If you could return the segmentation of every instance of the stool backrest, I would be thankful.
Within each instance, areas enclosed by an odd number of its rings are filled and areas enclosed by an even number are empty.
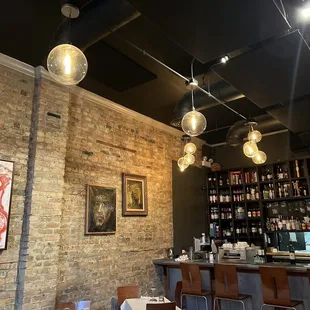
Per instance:
[[[117,288],[118,304],[118,308],[120,309],[121,304],[128,298],[139,298],[139,286],[123,286]]]
[[[287,272],[285,268],[277,267],[260,267],[260,275],[262,283],[262,290],[264,303],[268,304],[272,304],[282,306],[290,306],[291,304],[290,290]]]
[[[146,310],[176,310],[176,303],[174,302],[169,302],[167,303],[151,304],[147,304]]]
[[[185,294],[201,294],[202,290],[202,283],[200,271],[200,268],[198,264],[180,263],[180,267],[182,274],[182,293]]]
[[[236,267],[235,265],[216,264],[214,265],[215,277],[215,293],[217,297],[219,297],[237,299],[239,294],[238,287],[238,278],[237,274]]]
[[[67,302],[63,303],[60,303],[60,310],[76,310],[76,304],[73,302]]]

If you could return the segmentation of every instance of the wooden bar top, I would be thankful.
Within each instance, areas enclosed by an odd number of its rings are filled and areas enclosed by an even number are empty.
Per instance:
[[[259,264],[244,263],[240,262],[241,263],[231,262],[224,262],[230,264],[236,265],[237,270],[240,272],[259,272],[259,266],[274,267],[285,267],[289,273],[299,273],[307,275],[307,271],[310,267],[310,264],[301,264],[297,263],[296,265],[292,265],[289,263],[282,263],[278,262]],[[154,265],[164,266],[172,268],[179,268],[180,262],[167,258],[161,259],[153,260]],[[206,268],[213,268],[215,263],[211,263],[207,260],[199,259],[185,262],[190,263],[201,265],[201,269]]]

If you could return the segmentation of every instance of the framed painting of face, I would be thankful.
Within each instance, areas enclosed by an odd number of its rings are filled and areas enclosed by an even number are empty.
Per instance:
[[[147,180],[145,176],[132,175],[128,174],[123,174],[123,216],[148,216],[147,190]]]
[[[8,232],[9,224],[10,211],[12,195],[13,177],[14,171],[14,163],[10,161],[0,160],[0,251],[7,249]]]
[[[91,235],[114,234],[116,231],[116,188],[111,188],[105,187],[98,185],[87,185],[86,192],[86,205],[85,228],[85,235]]]

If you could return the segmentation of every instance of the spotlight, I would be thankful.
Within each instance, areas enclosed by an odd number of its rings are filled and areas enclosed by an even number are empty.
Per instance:
[[[222,63],[226,63],[229,59],[229,57],[227,55],[223,57],[222,56],[221,61]]]
[[[310,5],[308,4],[306,5],[302,8],[300,9],[299,14],[302,20],[303,19],[305,21],[310,19]]]

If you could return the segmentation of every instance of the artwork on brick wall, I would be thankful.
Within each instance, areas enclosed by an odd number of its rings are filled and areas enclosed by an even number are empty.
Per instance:
[[[0,250],[3,250],[7,248],[8,231],[9,219],[11,203],[12,194],[13,174],[14,162],[8,161],[0,160]]]
[[[89,235],[93,235],[112,234],[116,232],[116,189],[114,188],[105,187],[98,185],[87,185],[86,191],[87,193],[86,209],[85,224],[85,234]]]
[[[145,176],[132,175],[128,174],[123,174],[123,216],[145,216],[148,214],[147,193],[147,180]]]

